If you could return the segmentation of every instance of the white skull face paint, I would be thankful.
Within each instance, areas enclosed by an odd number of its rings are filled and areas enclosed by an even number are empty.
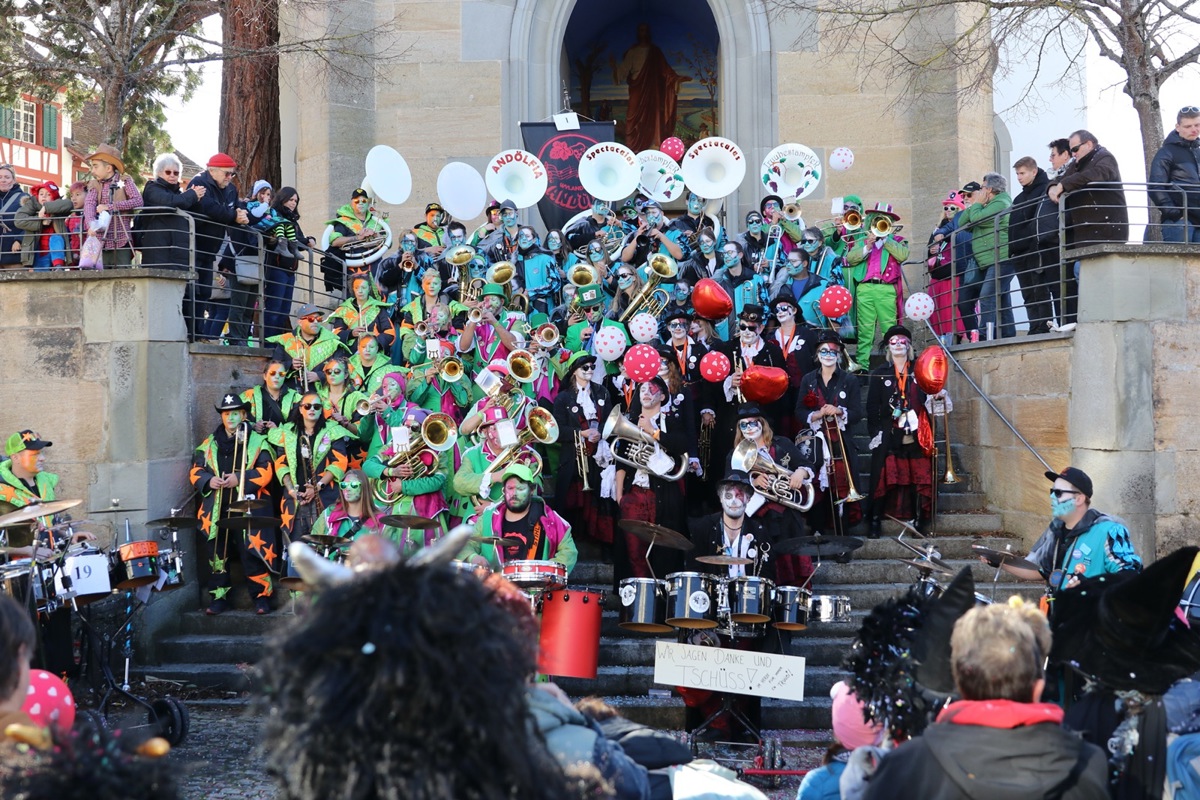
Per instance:
[[[894,356],[907,356],[909,345],[909,341],[906,337],[900,336],[893,336],[888,343],[889,352]]]
[[[719,501],[725,514],[731,518],[737,519],[743,517],[745,513],[747,491],[743,486],[736,484],[727,484],[720,487],[719,492]]]
[[[648,383],[642,385],[639,390],[639,398],[643,407],[652,407],[657,405],[661,399],[662,395],[653,384]]]

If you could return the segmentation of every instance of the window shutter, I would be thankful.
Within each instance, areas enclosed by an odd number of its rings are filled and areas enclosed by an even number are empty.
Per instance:
[[[0,137],[9,138],[13,138],[15,132],[14,127],[14,112],[12,108],[4,106],[0,106]]]
[[[58,150],[58,124],[59,110],[54,106],[48,104],[43,106],[43,147],[54,150]]]

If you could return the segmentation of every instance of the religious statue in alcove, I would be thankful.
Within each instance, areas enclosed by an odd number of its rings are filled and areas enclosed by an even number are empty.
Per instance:
[[[620,63],[610,56],[614,84],[626,84],[628,88],[628,108],[625,116],[624,141],[635,152],[647,149],[657,149],[664,138],[675,135],[678,109],[677,101],[681,86],[692,79],[688,76],[676,73],[667,60],[662,50],[652,41],[650,26],[644,22],[637,26],[637,41],[626,50]]]

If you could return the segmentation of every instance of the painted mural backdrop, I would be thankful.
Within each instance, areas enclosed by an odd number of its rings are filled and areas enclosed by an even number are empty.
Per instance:
[[[609,3],[579,2],[568,25],[565,46],[571,77],[570,92],[574,111],[598,121],[615,121],[617,138],[635,151],[658,148],[664,137],[679,136],[688,146],[702,137],[719,134],[717,70],[718,34],[707,0],[619,0]]]

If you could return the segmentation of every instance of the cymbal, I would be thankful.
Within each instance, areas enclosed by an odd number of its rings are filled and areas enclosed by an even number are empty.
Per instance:
[[[656,524],[635,520],[622,520],[618,524],[621,529],[649,543],[673,549],[688,550],[694,549],[692,542],[678,532]]]
[[[4,515],[0,517],[0,527],[6,527],[34,520],[40,517],[55,514],[82,504],[83,500],[61,500],[29,505]]]
[[[772,549],[772,553],[776,555],[803,555],[814,557],[840,556],[851,552],[863,546],[863,541],[857,537],[835,536],[805,536],[786,540],[775,545]]]
[[[215,526],[220,529],[254,529],[277,528],[282,526],[282,520],[274,517],[244,516],[230,517],[218,521]]]
[[[471,536],[470,540],[495,547],[526,546],[527,543],[516,537],[473,536]]]
[[[921,558],[925,558],[931,556],[938,557],[938,552],[932,543],[920,546],[901,538],[894,540],[900,545]]]
[[[1040,567],[1015,553],[1007,551],[996,550],[982,545],[972,545],[972,550],[978,554],[985,557],[991,562],[1006,562],[1011,566],[1019,568],[1040,571]]]
[[[244,512],[266,507],[271,503],[268,499],[254,498],[248,498],[243,500],[233,502],[228,505],[229,510]]]
[[[197,519],[193,517],[177,516],[169,516],[148,521],[144,524],[148,528],[158,528],[181,529],[193,528],[197,526]]]
[[[387,527],[414,529],[429,529],[437,527],[439,523],[435,520],[427,519],[422,517],[411,515],[389,515],[381,518],[381,523]]]
[[[308,534],[300,538],[303,541],[323,547],[335,546],[340,542],[339,537],[330,535]]]
[[[754,563],[752,559],[739,557],[720,555],[713,555],[709,556],[700,556],[695,559],[698,562],[711,565],[749,565]]]
[[[921,559],[898,559],[900,562],[924,571],[934,572],[945,575],[954,575],[954,572],[938,559],[934,558],[929,560]]]

